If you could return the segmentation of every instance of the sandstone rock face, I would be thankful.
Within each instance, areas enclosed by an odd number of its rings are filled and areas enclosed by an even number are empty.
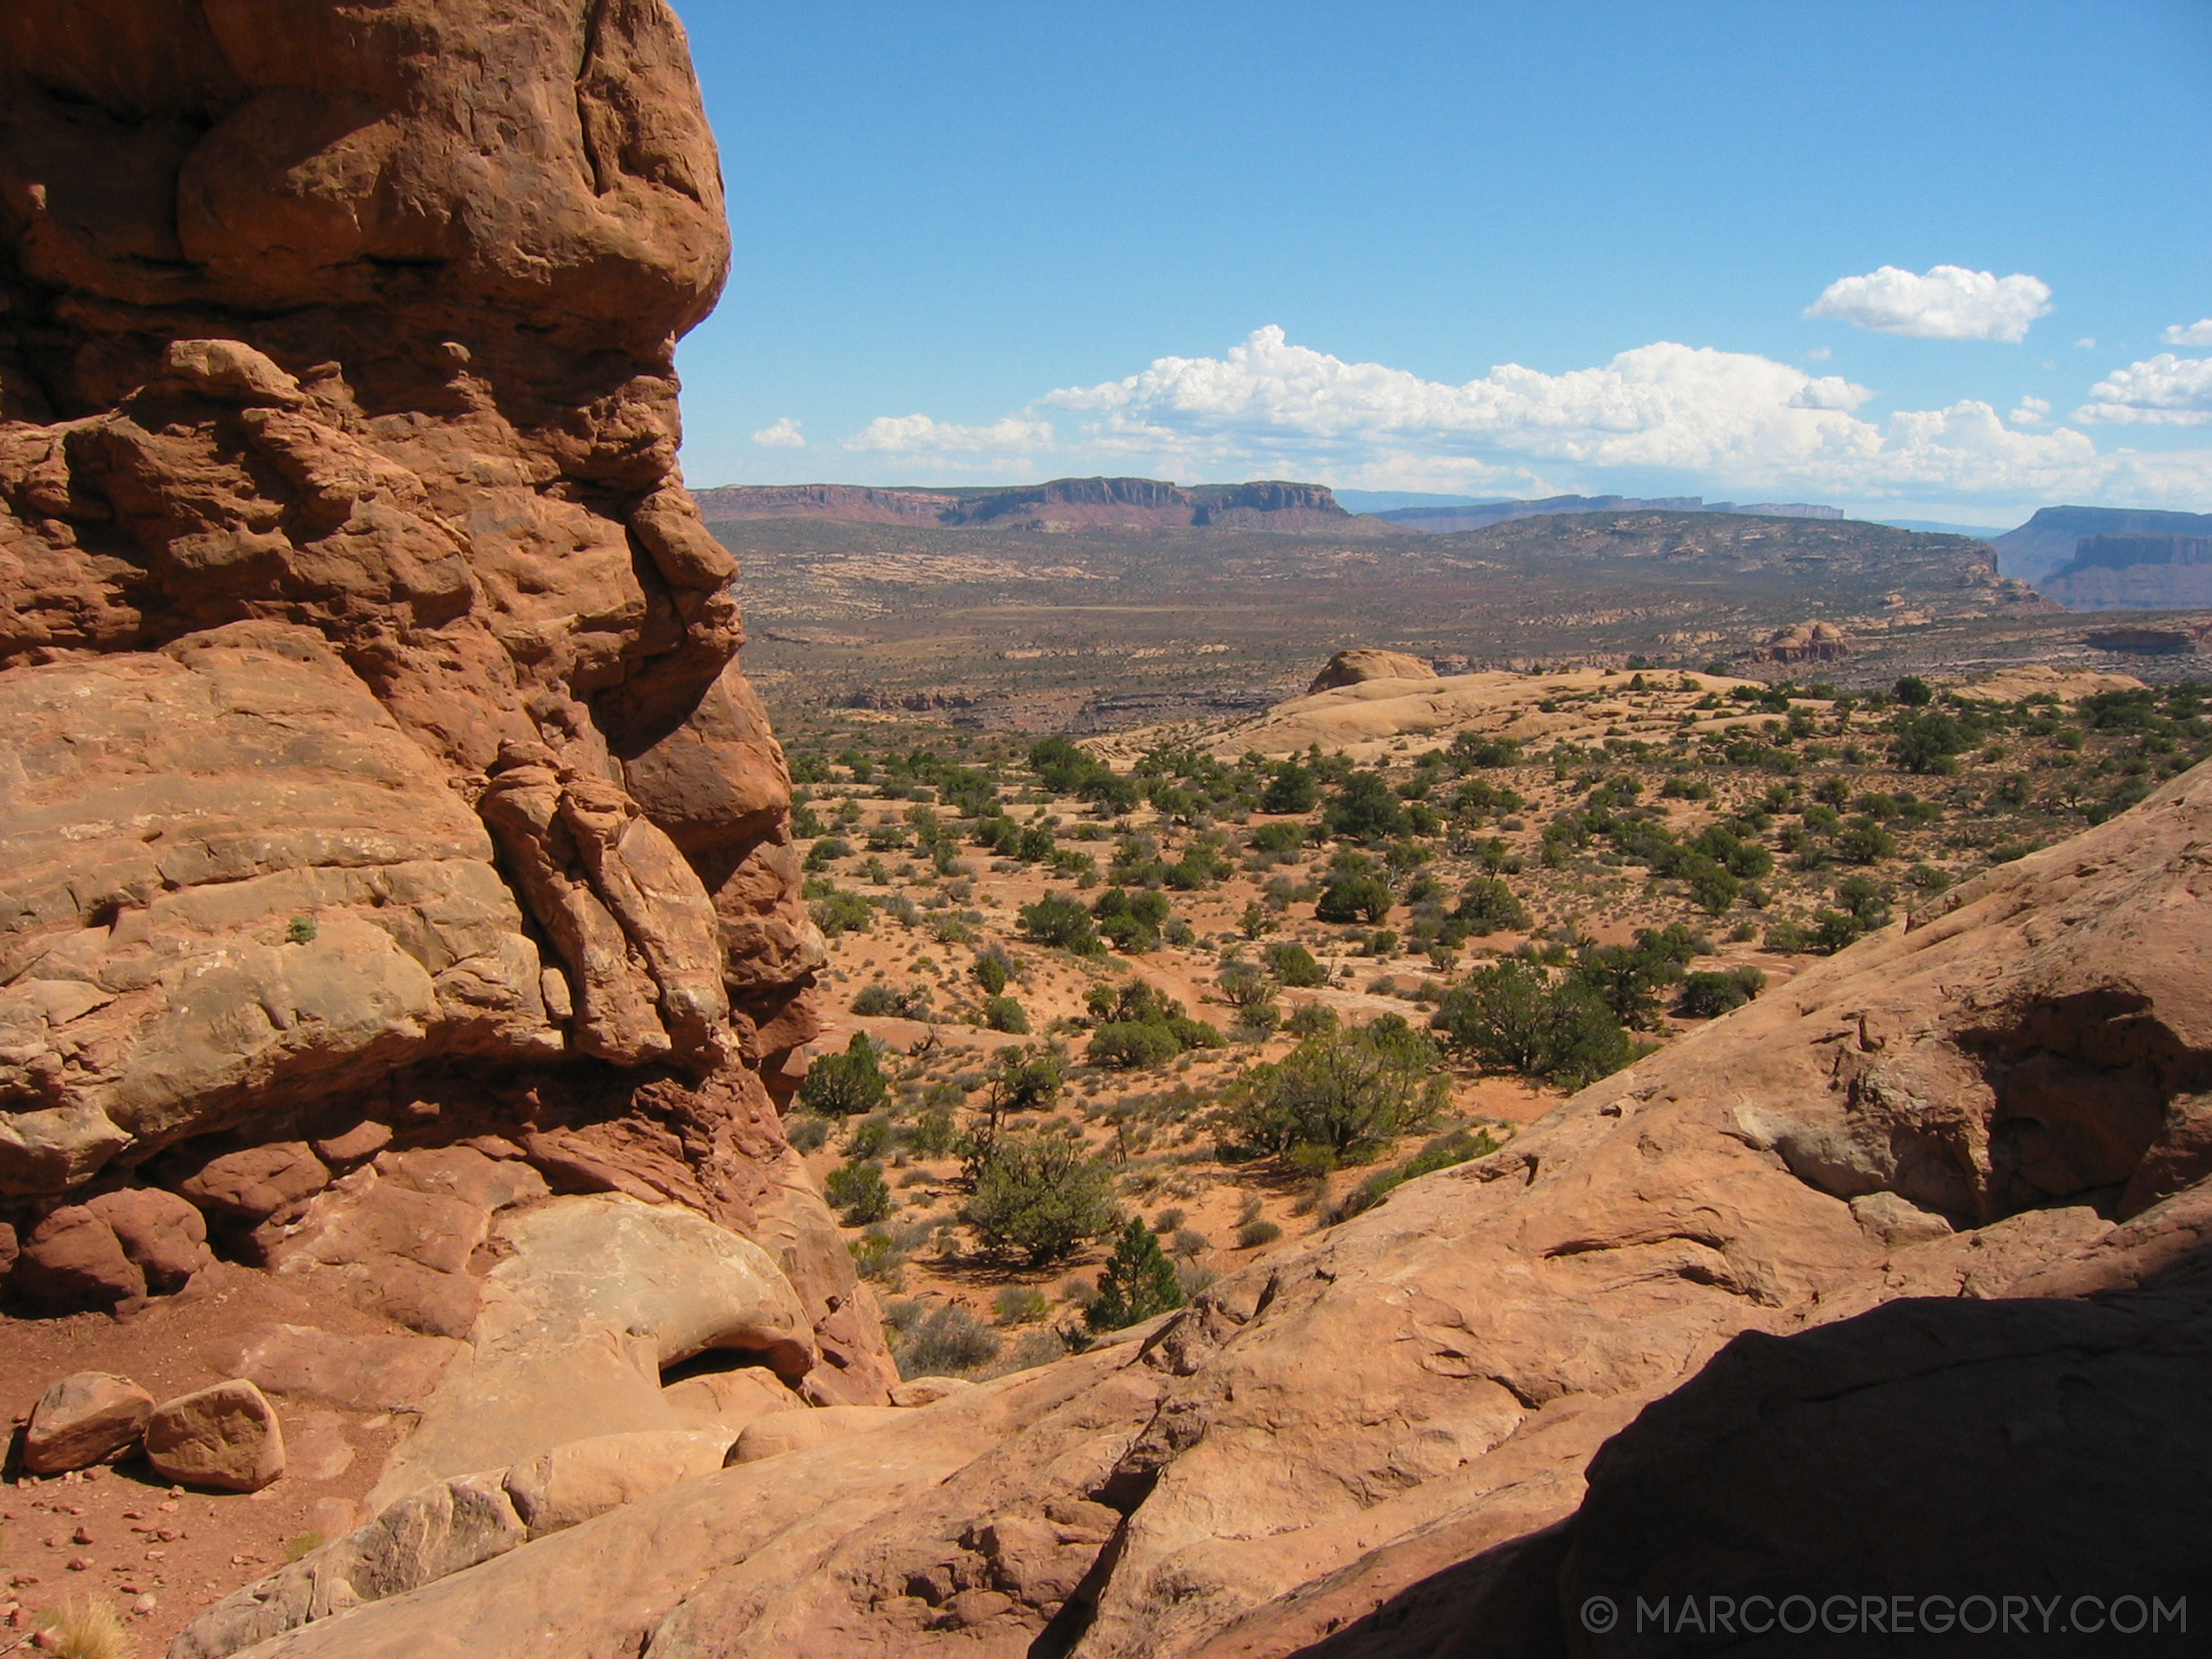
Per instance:
[[[794,1414],[778,1414],[748,1426],[729,1449],[729,1460],[733,1464],[752,1462],[866,1433],[900,1418],[903,1412],[897,1407],[834,1406]]]
[[[384,1504],[427,1482],[470,1471],[519,1464],[569,1443],[614,1434],[697,1429],[661,1388],[661,1371],[714,1349],[759,1357],[789,1382],[806,1376],[818,1359],[806,1312],[789,1283],[762,1249],[677,1205],[650,1206],[622,1196],[575,1196],[504,1215],[495,1225],[504,1257],[482,1281],[484,1300],[465,1349],[447,1370],[413,1432],[395,1449],[370,1502]]]
[[[683,1481],[718,1472],[730,1448],[730,1436],[723,1431],[685,1429],[612,1434],[566,1444],[508,1471],[503,1486],[533,1539],[562,1530]]]
[[[245,623],[191,636],[164,650],[73,660],[0,673],[0,726],[12,735],[19,768],[1,833],[1,1018],[9,1035],[0,1087],[14,1094],[13,1133],[0,1133],[0,1189],[17,1194],[62,1192],[127,1149],[141,1153],[238,1118],[375,1082],[399,1064],[448,1052],[521,1060],[560,1052],[538,995],[539,958],[512,897],[492,867],[490,838],[437,767],[317,635],[299,627]],[[261,1153],[253,1169],[213,1170],[186,1195],[235,1213],[264,1212],[301,1190],[292,1172],[316,1163],[303,1146],[283,1169]],[[23,1126],[68,1120],[68,1133],[34,1145]]]
[[[760,1078],[819,1031],[808,993],[826,956],[802,904],[783,755],[740,669],[735,563],[708,532],[678,475],[674,341],[713,304],[728,261],[719,173],[678,23],[665,0],[420,0],[355,14],[304,0],[82,13],[15,7],[0,16],[0,1211],[17,1233],[36,1234],[87,1184],[152,1178],[206,1212],[226,1250],[251,1226],[289,1237],[330,1179],[357,1172],[415,1111],[409,1147],[442,1104],[455,1140],[495,1129],[554,1185],[681,1202],[741,1232],[772,1226],[836,1374],[823,1391],[880,1402],[893,1376],[867,1299],[822,1218],[778,1220],[785,1150]],[[155,1249],[113,1218],[69,1217],[15,1276],[45,1306],[105,1306],[175,1287],[191,1247]],[[388,1311],[421,1329],[465,1332],[478,1301],[465,1261],[433,1265],[388,1250]]]
[[[317,1397],[363,1412],[419,1410],[432,1394],[446,1367],[461,1350],[460,1343],[428,1337],[337,1336],[310,1326],[285,1325],[262,1327],[210,1356],[219,1367],[272,1394]]]
[[[1404,1185],[1379,1206],[1209,1288],[1191,1308],[1087,1354],[900,1413],[865,1433],[731,1466],[357,1617],[352,1630],[298,1631],[271,1656],[381,1651],[522,1656],[556,1650],[523,1617],[573,1573],[592,1577],[559,1651],[676,1659],[1058,1651],[1076,1656],[1433,1655],[1482,1630],[1483,1652],[1649,1651],[1590,1645],[1568,1599],[1679,1571],[1690,1590],[1758,1589],[1845,1558],[1897,1576],[1915,1547],[1998,1565],[2037,1505],[2069,1506],[2047,1551],[2115,1564],[2162,1512],[2202,1513],[2201,1458],[2181,1456],[2146,1506],[2118,1472],[2187,1420],[2202,1379],[2202,1265],[2212,1233],[2203,1107],[2211,1083],[2211,778],[2200,768],[2120,819],[1989,875],[1567,1103],[1497,1154]],[[1925,1467],[1958,1472],[1934,1519],[1886,1538]],[[1985,1473],[2018,1509],[1979,1555],[1965,1519]],[[2186,1584],[2189,1523],[2143,1558]],[[1800,1481],[1783,1447],[1820,1445]]]
[[[135,1447],[155,1406],[152,1395],[128,1379],[101,1373],[80,1373],[62,1379],[48,1388],[34,1407],[24,1433],[22,1452],[23,1467],[32,1474],[53,1474],[112,1460]]]
[[[1764,643],[1764,654],[1773,662],[1787,664],[1840,660],[1849,655],[1849,637],[1835,624],[1822,620],[1810,620],[1776,630]]]
[[[1306,696],[1372,680],[1424,680],[1439,678],[1433,667],[1425,660],[1403,653],[1373,649],[1353,649],[1337,652],[1307,689]]]
[[[147,1460],[157,1473],[181,1484],[245,1492],[256,1492],[281,1477],[286,1466],[284,1438],[274,1408],[258,1388],[247,1381],[233,1380],[175,1398],[156,1408],[146,1422],[144,1434]]]

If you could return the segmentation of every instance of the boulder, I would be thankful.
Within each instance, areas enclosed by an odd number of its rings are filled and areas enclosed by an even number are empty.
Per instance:
[[[89,1371],[65,1377],[49,1387],[35,1404],[25,1429],[21,1454],[24,1470],[36,1475],[54,1474],[115,1460],[136,1447],[155,1405],[151,1394],[127,1378]]]
[[[179,1484],[246,1492],[257,1492],[283,1476],[286,1464],[284,1438],[274,1408],[259,1388],[248,1381],[232,1380],[173,1399],[155,1408],[144,1425],[146,1457],[156,1473]]]
[[[30,1231],[9,1283],[12,1290],[33,1307],[53,1313],[94,1308],[104,1310],[147,1295],[145,1270],[128,1257],[115,1231],[87,1205],[76,1205],[54,1209]]]
[[[749,1463],[870,1432],[902,1417],[901,1409],[894,1406],[828,1406],[792,1414],[778,1414],[748,1425],[729,1448],[730,1463]]]
[[[183,1199],[160,1189],[141,1187],[116,1190],[88,1199],[83,1207],[111,1229],[127,1258],[142,1271],[149,1294],[166,1295],[181,1289],[193,1275],[213,1260],[206,1241],[206,1224],[199,1210]]]
[[[733,1435],[757,1419],[773,1414],[808,1409],[805,1401],[765,1366],[743,1366],[733,1369],[710,1371],[668,1384],[663,1390],[664,1401],[686,1420],[729,1429]]]
[[[976,1386],[971,1380],[952,1376],[923,1376],[903,1381],[892,1391],[891,1404],[902,1408],[917,1408],[932,1404]]]
[[[619,1195],[578,1195],[501,1213],[493,1234],[502,1257],[482,1279],[483,1302],[465,1350],[447,1371],[412,1432],[394,1448],[370,1502],[385,1503],[424,1483],[472,1470],[516,1466],[570,1442],[617,1434],[697,1428],[662,1390],[661,1372],[712,1349],[759,1359],[788,1383],[802,1379],[819,1359],[805,1313],[793,1289],[759,1247],[676,1205],[651,1206]]]
[[[565,1529],[679,1482],[715,1473],[723,1467],[732,1439],[727,1430],[679,1429],[611,1434],[565,1444],[508,1470],[503,1486],[533,1539]]]
[[[1434,680],[1440,677],[1428,660],[1394,651],[1374,649],[1351,649],[1337,652],[1308,687],[1306,696],[1375,680]]]
[[[178,1184],[178,1192],[197,1206],[258,1224],[287,1205],[312,1195],[329,1184],[331,1172],[304,1141],[271,1142],[215,1157]]]

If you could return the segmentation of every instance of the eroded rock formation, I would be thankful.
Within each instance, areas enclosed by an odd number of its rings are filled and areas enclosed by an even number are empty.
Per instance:
[[[664,0],[419,0],[372,8],[285,0],[136,0],[125,5],[0,10],[0,1203],[27,1251],[12,1284],[49,1306],[103,1305],[160,1289],[198,1238],[157,1247],[75,1199],[154,1184],[186,1192],[226,1247],[291,1269],[309,1235],[417,1329],[461,1336],[476,1306],[468,1257],[515,1192],[422,1192],[405,1159],[472,1137],[538,1185],[682,1203],[763,1244],[805,1300],[831,1400],[880,1401],[892,1379],[867,1297],[787,1147],[761,1075],[816,1030],[807,992],[823,951],[800,903],[782,752],[740,669],[735,563],[706,531],[678,475],[674,341],[714,304],[728,260],[718,168],[679,26]],[[449,1209],[436,1226],[376,1218],[410,1202]]]
[[[1392,1656],[1679,1651],[1592,1635],[1575,1611],[1593,1594],[1768,1593],[1803,1580],[1920,1593],[2078,1583],[2104,1594],[2202,1591],[2202,1357],[2212,1295],[2211,1119],[2211,779],[2200,767],[2124,816],[1987,876],[1562,1106],[1497,1154],[1404,1185],[1379,1206],[1211,1287],[1195,1303],[1090,1353],[955,1394],[848,1438],[737,1464],[419,1590],[274,1639],[256,1659],[379,1653],[726,1659],[769,1655]],[[2143,1458],[2169,1460],[2141,1490],[2122,1472]],[[538,1615],[561,1598],[557,1641]]]

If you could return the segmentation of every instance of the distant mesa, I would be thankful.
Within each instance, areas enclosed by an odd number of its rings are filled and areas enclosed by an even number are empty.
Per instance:
[[[1374,680],[1414,680],[1439,678],[1429,661],[1406,654],[1385,650],[1354,649],[1338,651],[1308,688],[1306,696]]]
[[[2212,652],[2212,620],[2195,624],[2172,627],[2119,627],[2090,631],[2084,642],[2093,649],[2125,654],[2152,656],[2188,655]]]
[[[1765,642],[1765,656],[1773,662],[1786,664],[1841,660],[1850,654],[1849,637],[1840,628],[1826,621],[1810,620],[1776,630]]]
[[[2212,606],[2212,515],[2204,515],[2202,534],[2162,531],[2096,534],[2082,537],[2070,562],[2037,585],[2045,596],[2073,610],[2156,610]]]
[[[1465,505],[1406,507],[1369,515],[1392,525],[1427,533],[1445,534],[1481,529],[1505,521],[1524,518],[1612,511],[1698,512],[1771,517],[1840,519],[1846,516],[1841,509],[1829,506],[1799,503],[1766,503],[1741,505],[1731,502],[1707,503],[1700,497],[1653,498],[1565,495],[1533,500],[1513,500]]]
[[[2212,536],[2212,515],[2179,512],[2060,506],[2039,509],[2024,526],[1990,539],[1999,553],[2003,574],[2032,581],[2049,597],[2067,603],[2046,586],[2044,578],[2056,576],[2073,563],[2085,538],[2167,536],[2194,538]]]
[[[709,523],[791,519],[928,527],[978,527],[1039,532],[1212,529],[1368,535],[1387,533],[1380,525],[1345,512],[1327,486],[1279,480],[1186,487],[1148,478],[1061,479],[1034,486],[965,490],[880,487],[825,484],[721,487],[694,492]]]

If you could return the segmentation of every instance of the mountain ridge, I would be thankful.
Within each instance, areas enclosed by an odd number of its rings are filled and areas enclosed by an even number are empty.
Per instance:
[[[1388,533],[1345,511],[1326,486],[1287,480],[1254,480],[1239,484],[1183,486],[1153,479],[1100,476],[1051,480],[1038,485],[964,488],[894,487],[828,484],[723,487],[695,492],[708,522],[733,523],[767,519],[802,519],[847,523],[1057,532],[1077,530],[1251,529],[1363,536]]]

